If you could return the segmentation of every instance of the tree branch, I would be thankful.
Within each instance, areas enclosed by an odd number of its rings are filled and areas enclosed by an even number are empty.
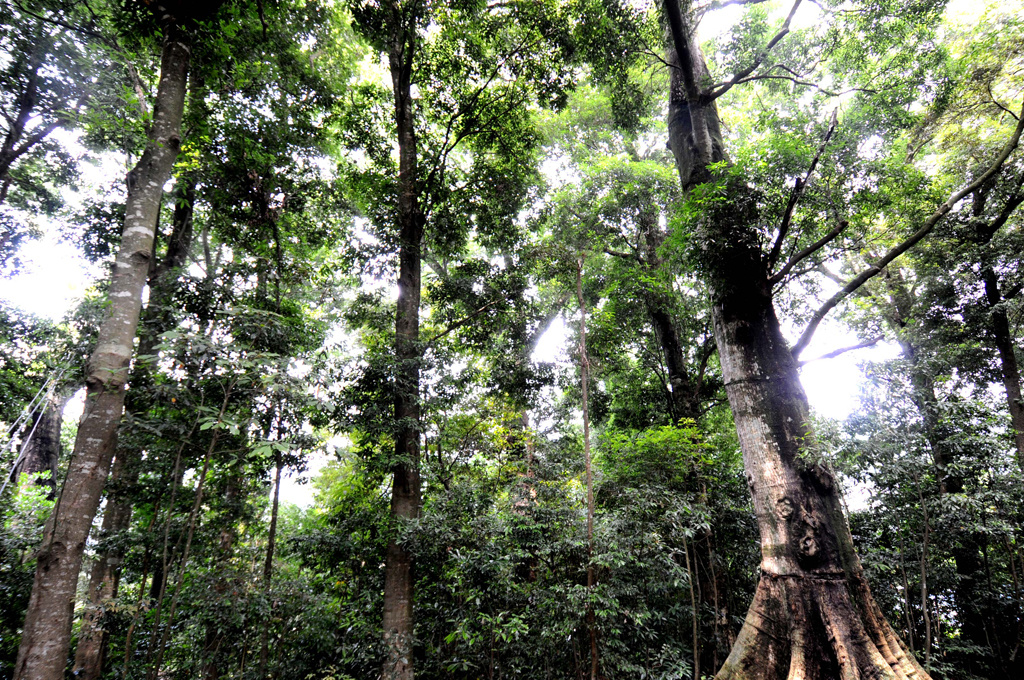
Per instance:
[[[779,32],[767,43],[765,47],[755,58],[752,64],[734,74],[728,82],[715,85],[707,96],[709,100],[713,100],[723,95],[736,84],[749,76],[762,64],[764,60],[773,49],[790,31],[790,24],[802,0],[796,0],[791,9]]]
[[[769,278],[769,284],[773,286],[779,283],[791,272],[795,265],[799,263],[835,239],[845,230],[849,223],[845,220],[842,220],[829,232],[825,236],[793,255],[782,268],[779,272]]]
[[[775,266],[781,253],[782,245],[790,227],[795,206],[805,191],[811,177],[818,164],[821,157],[836,128],[838,109],[834,109],[831,118],[829,128],[810,165],[803,178],[797,178],[784,212],[777,237],[769,254],[767,263],[769,272]],[[790,270],[802,257],[795,260],[791,258],[787,266]],[[782,278],[787,270],[785,266],[782,272],[772,277],[773,280]],[[832,236],[838,235],[838,231]]]
[[[875,263],[851,280],[814,313],[806,329],[792,349],[793,356],[797,357],[805,349],[823,318],[844,299],[870,279],[877,275],[891,262],[911,248],[928,235],[937,223],[963,198],[973,192],[998,173],[1009,156],[1017,148],[1024,126],[1024,117],[1020,117],[1013,133],[992,165],[972,182],[962,189],[952,194],[932,215],[927,218],[922,226],[906,240],[894,247]]]
[[[987,86],[987,90],[990,98],[992,102],[1000,109],[1011,116],[1016,120],[1019,120],[1018,116],[1014,112],[1003,105],[995,98],[991,88],[991,82]]]
[[[470,321],[478,316],[490,307],[497,303],[495,301],[491,301],[464,318],[454,323],[445,330],[435,335],[424,344],[429,347],[438,340],[446,336],[459,328],[466,325]]]
[[[882,340],[884,336],[879,335],[870,340],[851,346],[838,349],[809,360],[799,362],[798,365],[803,366],[812,362],[822,360],[834,358],[846,353],[857,350],[873,346]]]
[[[610,248],[604,248],[602,251],[609,255],[625,259],[635,260],[639,260],[638,256],[634,254],[621,251],[617,251]]]
[[[105,42],[108,39],[102,34],[87,28],[73,25],[66,22],[41,15],[31,11],[26,8],[16,0],[14,3],[18,10],[41,21],[75,32],[99,39]]]

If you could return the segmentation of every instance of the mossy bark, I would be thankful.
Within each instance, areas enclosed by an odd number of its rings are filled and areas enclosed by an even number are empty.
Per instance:
[[[706,197],[695,235],[695,258],[712,291],[712,318],[723,378],[736,425],[760,537],[762,557],[760,578],[753,602],[728,658],[716,676],[717,680],[790,680],[925,679],[929,676],[905,650],[874,601],[855,550],[836,484],[829,470],[817,459],[807,400],[799,380],[797,363],[781,331],[773,303],[768,259],[759,242],[756,191],[743,182],[713,175],[711,165],[727,162],[717,107],[698,87],[707,74],[703,59],[676,1],[666,2],[673,38],[669,123],[669,139],[684,190],[695,200]]]

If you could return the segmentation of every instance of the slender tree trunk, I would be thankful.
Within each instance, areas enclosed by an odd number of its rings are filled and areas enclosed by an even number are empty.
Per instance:
[[[596,620],[592,600],[596,583],[593,561],[594,545],[594,516],[595,508],[590,439],[590,423],[588,399],[589,369],[589,361],[586,342],[586,309],[582,289],[582,279],[583,259],[577,261],[577,274],[576,278],[577,296],[581,316],[580,329],[581,404],[583,421],[584,456],[587,496],[587,539],[588,553],[587,576],[587,592],[588,600],[587,613],[590,647],[590,680],[597,680],[599,671],[599,663]]]
[[[283,462],[279,452],[276,456],[276,469],[270,526],[268,532],[268,540],[266,558],[264,565],[263,578],[265,591],[269,594],[271,587],[279,506],[279,497]],[[264,622],[261,634],[261,643],[258,678],[265,678],[269,651],[269,630],[274,608],[272,603],[269,614]]]
[[[419,315],[421,288],[421,244],[425,222],[419,201],[417,169],[417,149],[411,88],[413,59],[416,48],[415,28],[409,28],[400,3],[391,2],[389,25],[390,34],[389,61],[394,96],[399,150],[398,210],[400,250],[399,259],[398,298],[396,311],[395,446],[391,503],[391,535],[386,549],[383,626],[386,659],[383,668],[383,680],[414,680],[413,557],[407,548],[398,541],[398,531],[402,523],[418,517],[421,503],[419,466],[420,454],[420,411],[419,398],[421,349],[419,341]]]
[[[983,271],[986,296],[990,313],[990,322],[994,340],[1000,359],[1002,377],[1007,399],[1019,467],[1024,471],[1024,400],[1022,396],[1020,371],[1016,356],[1006,308],[999,287],[998,278],[990,266]]]
[[[924,522],[921,549],[921,555],[919,563],[920,569],[920,595],[925,633],[924,644],[924,657],[926,666],[930,663],[932,640],[932,634],[931,617],[929,609],[929,594],[927,573],[929,540],[931,531],[930,520],[921,487],[919,478],[915,474],[915,482],[923,515]]]
[[[695,588],[694,584],[697,577],[696,570],[691,568],[691,561],[689,555],[689,549],[688,542],[683,537],[684,561],[688,576],[691,607],[693,666],[692,678],[695,680],[700,680],[700,659],[701,647],[700,642],[699,609],[698,599],[695,593]]]
[[[672,420],[676,422],[683,418],[696,420],[699,414],[699,394],[688,370],[684,349],[675,319],[669,310],[668,301],[656,291],[645,291],[644,301],[665,360],[670,391],[669,402]],[[644,250],[643,265],[653,278],[657,278],[663,265],[658,249],[665,239],[658,227],[656,210],[646,210],[640,214],[640,225],[644,239]]]
[[[165,255],[149,277],[150,297],[140,322],[138,356],[144,358],[137,360],[128,382],[132,387],[125,398],[125,410],[129,417],[141,416],[148,407],[148,391],[155,362],[152,358],[160,341],[160,335],[172,329],[177,320],[172,308],[173,299],[178,287],[180,270],[185,265],[193,235],[193,206],[196,188],[195,180],[188,180],[176,190],[173,224]],[[122,546],[115,545],[100,552],[92,568],[88,592],[89,607],[83,617],[73,668],[77,680],[98,680],[102,673],[107,636],[101,625],[102,603],[117,597],[120,569],[124,556]],[[135,484],[139,474],[137,452],[122,447],[115,458],[110,480],[123,488],[121,493],[108,497],[100,537],[111,538],[127,530],[132,518],[132,503],[122,495]],[[111,440],[111,447],[116,450],[117,436]]]
[[[855,550],[836,485],[829,470],[816,461],[808,404],[799,379],[796,361],[782,334],[774,307],[767,259],[759,246],[757,196],[744,182],[720,178],[716,190],[725,200],[707,202],[696,235],[699,266],[712,286],[712,318],[722,373],[737,429],[761,540],[761,577],[744,624],[730,655],[716,676],[720,680],[925,678],[929,677],[905,650],[874,601]],[[726,161],[716,107],[697,92],[706,69],[676,0],[666,1],[674,47],[668,135],[685,192],[714,179],[708,164]]]
[[[124,406],[124,387],[139,317],[163,186],[168,178],[177,155],[190,50],[176,24],[165,25],[161,74],[146,152],[129,175],[129,189],[122,243],[114,265],[109,295],[111,303],[108,315],[100,328],[98,344],[88,364],[86,402],[64,488],[54,512],[53,528],[38,555],[37,569],[14,673],[15,680],[61,680],[66,665],[75,592],[84,547],[111,463],[112,444]]]

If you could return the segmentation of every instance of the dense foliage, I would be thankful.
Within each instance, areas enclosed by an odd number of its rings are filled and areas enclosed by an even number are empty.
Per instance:
[[[389,540],[414,558],[414,672],[426,678],[586,678],[596,657],[601,678],[712,678],[732,649],[761,574],[758,532],[712,323],[712,284],[700,230],[733,183],[751,187],[785,332],[793,342],[840,287],[914,232],[947,196],[989,168],[1018,121],[1024,84],[1024,15],[1014,2],[734,2],[678,3],[703,21],[700,37],[731,150],[725,181],[682,192],[665,122],[672,82],[664,4],[608,0],[430,1],[235,0],[193,15],[186,27],[193,46],[179,156],[163,197],[116,458],[80,577],[67,668],[79,677],[332,680],[379,677],[388,649],[382,622]],[[953,206],[926,236],[833,309],[808,356],[864,351],[862,399],[845,421],[821,421],[802,455],[835,470],[848,493],[850,525],[873,592],[886,617],[933,678],[1004,678],[1024,671],[1024,405],[1021,401],[1024,161],[1013,147],[999,171]],[[16,283],[26,240],[56,233],[109,273],[120,242],[128,184],[95,168],[129,168],[143,153],[160,71],[161,30],[148,2],[25,0],[0,6],[0,270]],[[79,390],[109,298],[103,281],[59,320],[40,310],[0,309],[0,463],[5,471],[0,513],[0,676],[12,675],[36,567],[72,452],[76,423],[57,421],[55,496],[22,472],[27,453],[46,427],[43,393],[63,405]],[[413,359],[397,354],[398,266],[410,247],[401,225],[410,189],[423,236],[412,246],[423,272]],[[395,519],[391,475],[403,464],[418,469],[421,505],[413,519]],[[413,363],[416,422],[394,416]],[[594,470],[585,456],[581,375],[586,376]],[[418,152],[412,189],[400,174],[409,138]],[[410,430],[420,444],[415,460],[395,447]],[[395,120],[408,104],[411,138]]]

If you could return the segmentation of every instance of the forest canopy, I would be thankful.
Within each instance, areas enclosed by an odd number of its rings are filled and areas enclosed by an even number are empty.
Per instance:
[[[1010,0],[314,0],[0,0],[0,465],[0,676],[21,680],[542,678],[736,680],[983,680],[1024,676],[1024,270],[1024,10]],[[58,281],[72,281],[85,292],[62,304]]]

